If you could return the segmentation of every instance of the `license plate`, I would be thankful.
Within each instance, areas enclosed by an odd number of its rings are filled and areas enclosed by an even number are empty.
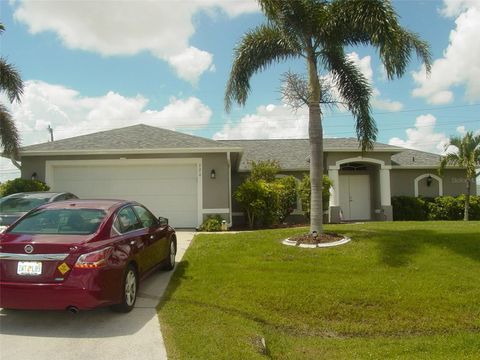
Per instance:
[[[17,274],[20,275],[28,275],[32,276],[41,275],[42,271],[42,262],[26,261],[19,261],[17,267]]]

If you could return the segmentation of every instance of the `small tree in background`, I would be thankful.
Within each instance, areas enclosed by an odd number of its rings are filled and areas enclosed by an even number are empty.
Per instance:
[[[238,187],[234,194],[235,199],[241,205],[245,212],[248,222],[249,227],[252,228],[258,223],[267,226],[271,225],[277,222],[283,223],[286,218],[295,208],[297,194],[296,187],[296,179],[292,176],[288,176],[277,178],[277,175],[280,170],[278,162],[269,160],[267,161],[251,162],[252,169],[250,176]]]
[[[274,160],[268,160],[264,161],[258,161],[260,162],[251,161],[250,166],[251,164],[251,172],[249,178],[254,181],[259,180],[264,180],[268,182],[274,182],[278,173],[279,173],[280,169],[279,163]]]
[[[253,180],[248,177],[237,189],[234,194],[235,199],[243,208],[247,217],[249,228],[254,228],[256,221],[260,219],[263,221],[270,218],[272,210],[271,206],[275,199],[272,196],[272,187],[269,183],[262,179],[258,180]]]
[[[450,143],[445,148],[446,152],[451,145],[457,149],[452,152],[448,152],[442,159],[439,170],[441,176],[445,168],[449,165],[459,166],[465,169],[466,187],[464,215],[464,220],[469,221],[469,208],[471,188],[471,184],[475,182],[475,178],[477,177],[476,170],[480,165],[480,135],[474,136],[472,132],[467,132],[463,138],[455,137],[450,138]]]
[[[276,193],[278,197],[278,202],[277,217],[279,222],[281,223],[285,222],[286,218],[292,213],[296,206],[297,196],[297,182],[294,176],[286,176],[281,178],[276,179],[274,183],[276,186]]]
[[[311,189],[310,176],[305,173],[303,178],[299,184],[298,189],[298,193],[302,203],[302,209],[304,212],[308,221],[310,218],[310,209],[311,193]],[[322,206],[323,212],[327,211],[329,207],[329,202],[330,194],[329,190],[333,183],[326,175],[323,175],[322,192]]]
[[[22,192],[49,191],[50,187],[41,181],[37,180],[34,180],[18,178],[13,180],[9,180],[0,186],[0,195],[5,196],[16,193]]]

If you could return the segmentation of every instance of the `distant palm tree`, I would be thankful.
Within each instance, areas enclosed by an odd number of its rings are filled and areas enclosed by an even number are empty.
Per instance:
[[[0,140],[4,153],[15,156],[18,152],[20,145],[20,138],[14,122],[10,114],[4,105],[0,104]],[[13,66],[7,62],[5,58],[0,57],[0,91],[5,91],[10,101],[10,102],[19,101],[23,92],[23,83],[19,74]],[[4,26],[0,22],[0,34],[5,30]]]
[[[466,185],[464,216],[465,221],[469,221],[469,208],[470,202],[471,184],[475,182],[476,177],[480,175],[476,174],[476,170],[480,165],[480,135],[474,136],[472,132],[467,132],[463,138],[459,137],[454,137],[450,138],[450,143],[445,148],[445,152],[451,145],[456,148],[456,152],[448,152],[442,159],[439,171],[441,175],[448,165],[452,165],[461,167],[465,169]]]
[[[385,0],[257,0],[268,22],[246,33],[235,50],[233,63],[225,94],[225,107],[229,112],[234,101],[244,106],[250,90],[250,78],[257,72],[264,70],[271,64],[290,59],[305,59],[308,72],[308,95],[306,100],[309,110],[310,166],[311,190],[311,221],[310,232],[323,232],[322,203],[323,145],[322,114],[320,104],[323,100],[322,87],[319,75],[319,68],[323,68],[332,75],[345,104],[355,117],[357,136],[363,150],[371,149],[376,138],[377,130],[374,120],[371,115],[369,101],[372,91],[368,81],[351,59],[345,53],[345,46],[371,45],[377,48],[389,79],[403,76],[413,51],[425,63],[427,71],[430,71],[431,61],[428,44],[420,39],[417,35],[407,31],[399,25],[397,16],[390,2]]]

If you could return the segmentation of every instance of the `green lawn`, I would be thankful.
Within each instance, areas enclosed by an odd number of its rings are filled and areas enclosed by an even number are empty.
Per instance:
[[[325,249],[303,249],[281,245],[280,240],[307,229],[285,229],[221,235],[217,234],[197,236],[176,271],[158,310],[169,359],[401,359],[480,359],[480,222],[384,222],[327,226],[325,230],[342,233],[352,238],[351,242],[340,247]],[[265,339],[266,349],[262,346],[261,338]]]

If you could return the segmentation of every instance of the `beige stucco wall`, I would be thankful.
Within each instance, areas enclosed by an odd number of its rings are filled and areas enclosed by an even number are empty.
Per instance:
[[[116,159],[122,158],[133,159],[181,158],[202,158],[203,198],[203,209],[224,209],[229,208],[229,173],[228,168],[227,153],[188,153],[186,154],[156,154],[134,155],[130,154],[104,155],[88,155],[66,156],[40,156],[22,157],[22,164],[21,177],[29,179],[35,171],[37,175],[37,179],[45,181],[45,175],[46,161],[50,160],[54,161],[59,160],[83,160]],[[216,179],[210,179],[210,173],[213,168],[216,173]]]
[[[436,169],[391,169],[391,196],[415,196],[415,179],[420,176],[429,174],[438,176],[438,173]],[[466,188],[465,182],[464,171],[460,170],[449,170],[447,169],[442,177],[441,177],[443,185],[443,195],[457,196],[464,193]],[[426,178],[421,179],[418,184],[419,194],[426,197],[433,197],[438,196],[439,185],[437,180],[433,177],[432,183],[430,187],[427,186]],[[472,186],[471,194],[476,194],[475,186]]]

